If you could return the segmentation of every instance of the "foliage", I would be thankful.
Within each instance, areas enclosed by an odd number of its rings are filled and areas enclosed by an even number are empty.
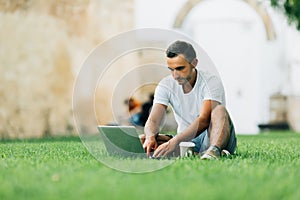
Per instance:
[[[295,23],[298,30],[300,30],[300,0],[271,0],[271,5],[274,7],[280,9],[287,17],[290,24]]]
[[[197,157],[193,158],[179,159],[171,165],[155,172],[140,174],[123,173],[109,168],[95,160],[84,147],[78,138],[60,138],[53,139],[49,138],[38,140],[10,140],[0,141],[0,199],[132,199],[247,199],[299,199],[300,195],[299,185],[300,175],[299,171],[300,163],[299,146],[300,134],[287,132],[283,133],[268,133],[252,136],[238,135],[238,150],[236,155],[230,158],[223,158],[218,161],[202,161]],[[130,162],[137,162],[133,158]]]

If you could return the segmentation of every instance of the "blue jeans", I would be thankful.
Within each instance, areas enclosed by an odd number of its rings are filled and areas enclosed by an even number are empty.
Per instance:
[[[206,130],[203,132],[198,136],[191,141],[195,143],[195,146],[194,151],[200,153],[201,153],[208,149],[210,145],[208,134],[207,130]],[[231,122],[230,133],[230,137],[227,145],[224,149],[228,151],[232,154],[234,154],[236,147],[236,136],[234,127],[232,123]]]

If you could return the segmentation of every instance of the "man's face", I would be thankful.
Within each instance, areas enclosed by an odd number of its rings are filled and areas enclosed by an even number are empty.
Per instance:
[[[167,58],[168,69],[170,70],[174,79],[181,85],[188,83],[189,80],[191,80],[193,74],[193,70],[194,66],[193,66],[185,59],[183,55],[179,54],[178,56],[171,58]]]

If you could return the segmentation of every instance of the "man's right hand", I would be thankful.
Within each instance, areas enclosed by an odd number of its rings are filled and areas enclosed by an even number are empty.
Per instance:
[[[143,145],[143,149],[144,148],[146,152],[148,157],[150,157],[150,152],[155,150],[158,146],[158,143],[157,143],[155,135],[148,137],[147,135],[144,143]]]

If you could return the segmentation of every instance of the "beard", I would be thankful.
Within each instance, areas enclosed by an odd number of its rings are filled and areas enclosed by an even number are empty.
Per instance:
[[[189,83],[190,79],[191,80],[193,76],[193,69],[192,67],[187,77],[183,78],[184,77],[180,77],[176,78],[176,81],[179,83],[177,84],[183,85]]]

